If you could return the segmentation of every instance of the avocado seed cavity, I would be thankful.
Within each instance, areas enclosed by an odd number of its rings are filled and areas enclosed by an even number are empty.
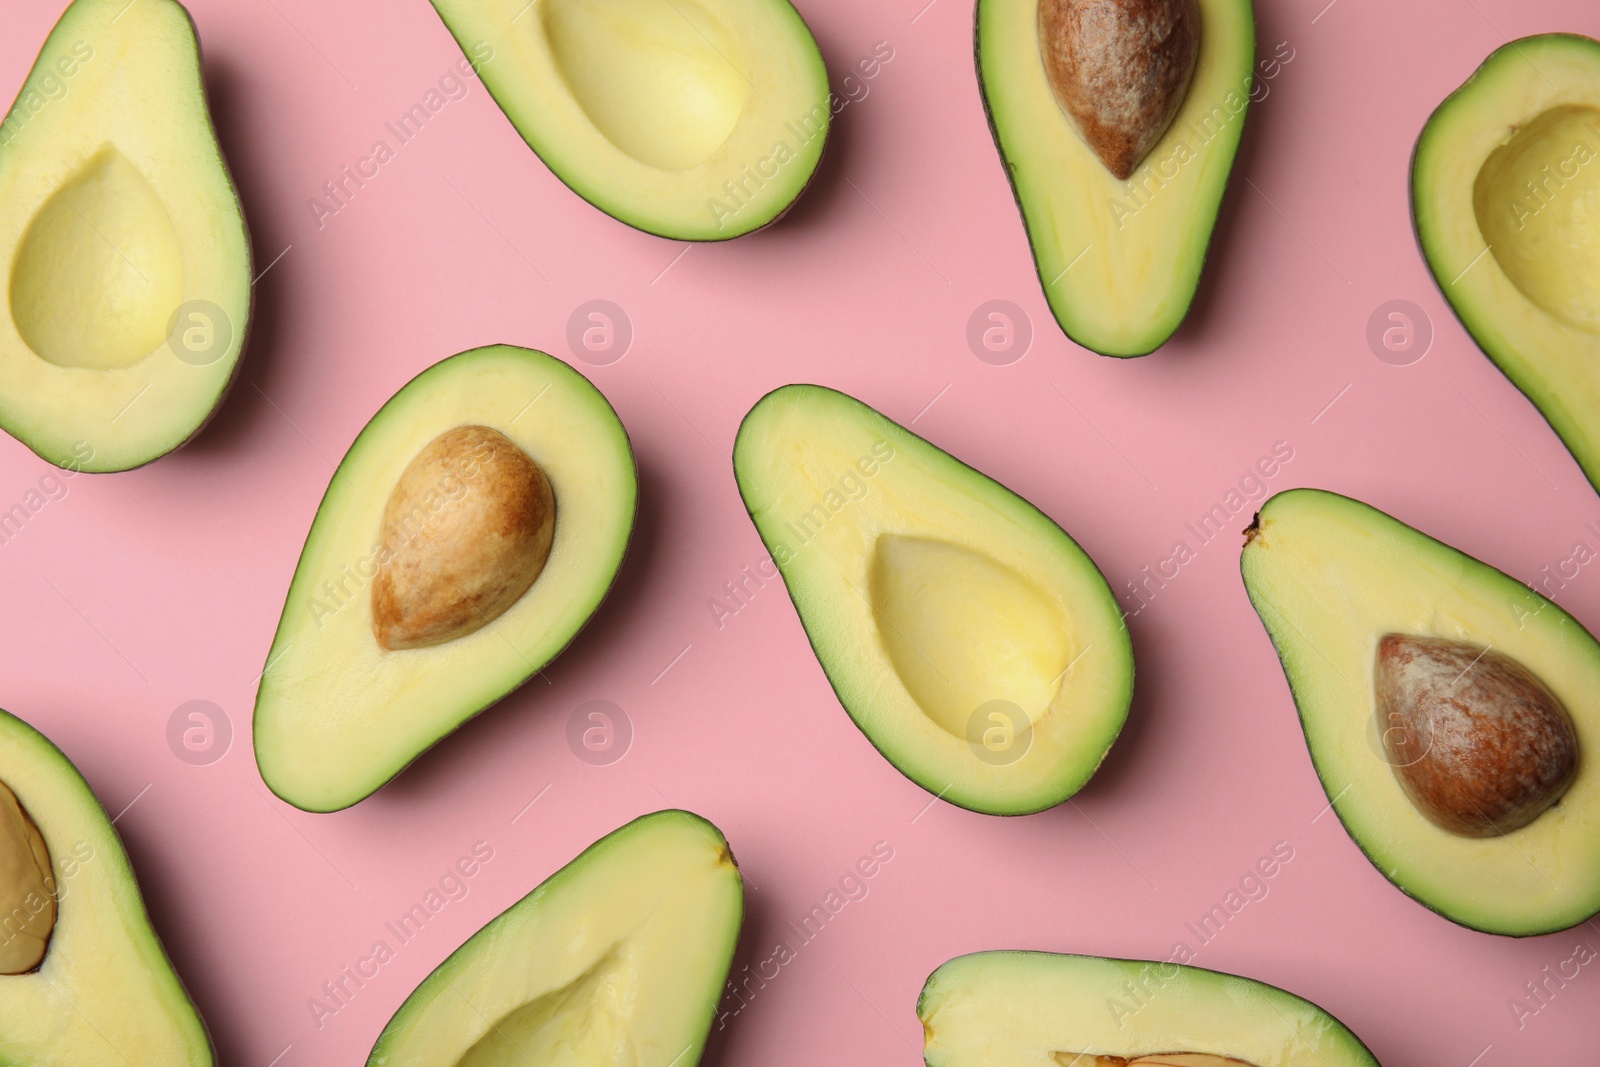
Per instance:
[[[50,855],[41,834],[8,786],[0,781],[0,975],[19,975],[35,970],[43,960],[56,921],[57,907]]]
[[[1246,1061],[1236,1058],[1206,1053],[1177,1053],[1169,1052],[1143,1055],[1131,1058],[1112,1055],[1083,1053],[1055,1052],[1054,1058],[1059,1067],[1254,1067]]]
[[[1578,743],[1570,716],[1557,697],[1522,663],[1491,648],[1462,641],[1389,633],[1378,642],[1374,673],[1377,722],[1385,754],[1403,790],[1421,813],[1439,827],[1473,839],[1501,835],[1528,825],[1559,800],[1577,773]]]
[[[1046,78],[1056,99],[1092,151],[1118,180],[1127,180],[1159,140],[1183,104],[1199,55],[1200,17],[1196,0],[1039,0],[1038,34]]]
[[[374,636],[385,650],[432,647],[475,632],[502,615],[528,590],[544,568],[553,539],[556,506],[550,483],[535,460],[503,434],[483,425],[467,425],[448,430],[432,440],[406,467],[387,502],[382,521],[379,571],[371,587]]]

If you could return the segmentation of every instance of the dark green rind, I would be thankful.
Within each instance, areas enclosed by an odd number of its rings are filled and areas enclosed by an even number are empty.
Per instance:
[[[541,662],[532,666],[495,698],[480,706],[443,730],[409,759],[397,767],[367,792],[346,804],[328,808],[306,807],[280,792],[257,761],[264,783],[277,797],[290,805],[312,813],[328,813],[345,810],[366,799],[391,781],[445,738],[518,689],[562,654],[579,635],[610,593],[624,564],[637,518],[637,462],[634,458],[634,502],[629,514],[629,530],[610,581],[599,590],[583,621],[563,643]],[[467,350],[434,364],[411,379],[376,412],[349,447],[332,477],[316,512],[318,517],[342,470],[346,459],[355,451],[385,411],[408,390],[451,361],[469,358],[479,353],[510,348],[552,360],[564,367],[599,396],[616,419],[630,455],[635,456],[626,429],[607,398],[583,375],[564,361],[541,351],[501,343]],[[259,681],[263,687],[272,662],[272,651],[278,644],[316,523],[315,517],[296,565],[295,574],[285,598],[284,608]],[[258,754],[260,749],[254,743],[255,720],[253,716],[253,747]]]
[[[1127,646],[1126,700],[1122,706],[1121,716],[1105,747],[1088,773],[1076,782],[1077,775],[1068,775],[1065,787],[1039,804],[1014,807],[987,806],[949,794],[950,782],[942,786],[920,781],[901,768],[895,758],[885,751],[857,717],[840,692],[840,682],[819,650],[816,638],[791,594],[791,599],[813,654],[841,705],[867,741],[892,766],[913,783],[954,806],[981,814],[1005,817],[1026,816],[1050,809],[1071,798],[1092,780],[1121,733],[1131,708],[1135,668],[1125,614],[1116,602],[1114,593],[1090,555],[1057,523],[1030,501],[999,481],[979,471],[862,402],[841,391],[814,384],[793,384],[775,389],[761,397],[742,421],[734,446],[733,467],[746,511],[769,553],[773,551],[749,507],[739,471],[738,455],[746,424],[768,399],[789,390],[815,390],[837,395],[865,408],[902,432],[919,441],[964,471],[998,486],[1035,513],[1075,547],[1099,574],[1107,597],[1119,616],[1122,635]],[[788,592],[787,577],[779,565],[778,570]]]

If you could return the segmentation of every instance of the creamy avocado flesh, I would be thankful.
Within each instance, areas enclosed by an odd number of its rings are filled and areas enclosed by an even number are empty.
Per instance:
[[[1247,591],[1283,663],[1318,777],[1347,830],[1380,871],[1406,893],[1453,921],[1488,932],[1522,936],[1565,929],[1600,911],[1600,841],[1591,830],[1600,816],[1600,774],[1586,748],[1600,732],[1600,644],[1567,613],[1514,579],[1360,502],[1316,489],[1281,492],[1266,503],[1248,533],[1241,564]]]
[[[210,1067],[215,1061],[206,1029],[173,970],[151,925],[126,855],[111,824],[89,786],[63,754],[25,722],[0,711],[0,1061],[12,1067],[51,1067],[62,1064],[155,1064]]]
[[[822,152],[831,116],[830,92],[823,61],[810,31],[788,0],[540,0],[433,0],[434,7],[516,129],[558,178],[599,209],[640,230],[679,240],[722,240],[758,229],[782,214],[808,183]]]
[[[1052,806],[1076,792],[1096,770],[1124,723],[1132,696],[1132,650],[1120,611],[1100,570],[1066,532],[1025,500],[851,397],[819,386],[793,385],[768,394],[746,415],[735,445],[734,470],[746,507],[783,578],[815,652],[841,703],[867,737],[904,775],[949,802],[992,814],[1021,814]]]
[[[738,868],[722,834],[706,820],[684,811],[664,811],[642,817],[604,837],[469,939],[418,986],[386,1026],[368,1058],[370,1067],[426,1064],[447,1067],[521,1067],[528,1064],[627,1064],[631,1067],[693,1067],[698,1062],[724,988],[743,917],[743,886]]]
[[[1545,416],[1595,487],[1600,483],[1600,300],[1600,42],[1571,34],[1550,34],[1517,40],[1499,49],[1433,113],[1418,140],[1412,167],[1412,210],[1419,243],[1439,287],[1479,346]]]
[[[193,27],[184,8],[172,0],[75,0],[53,30],[0,132],[0,263],[4,263],[5,314],[0,316],[0,426],[53,464],[106,472],[138,466],[173,450],[198,431],[220,401],[235,372],[250,320],[252,265],[242,212],[211,126]]]
[[[1077,0],[978,0],[976,20],[978,74],[990,124],[1025,224],[1041,282],[1055,318],[1070,338],[1093,351],[1112,356],[1143,356],[1163,344],[1181,324],[1192,300],[1243,127],[1253,84],[1255,33],[1251,0],[1126,0],[1112,5]],[[1144,93],[1128,93],[1129,85],[1148,87]]]
[[[1246,978],[1173,963],[1019,951],[991,951],[962,956],[945,963],[927,979],[916,1008],[925,1034],[924,1059],[929,1067],[1375,1067],[1378,1062],[1354,1034],[1321,1008],[1284,990]]]
[[[636,472],[626,433],[605,398],[574,369],[544,353],[502,345],[472,350],[438,363],[408,384],[367,424],[336,472],[307,538],[258,693],[254,730],[257,760],[265,781],[281,798],[307,810],[335,810],[368,796],[441,737],[519,685],[558,654],[597,608],[617,573],[632,527],[637,495]]]

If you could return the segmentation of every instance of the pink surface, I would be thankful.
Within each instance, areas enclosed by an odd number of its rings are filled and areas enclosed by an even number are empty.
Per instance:
[[[724,828],[750,880],[741,964],[758,962],[879,841],[894,860],[716,1036],[707,1063],[773,1066],[920,1062],[915,997],[928,971],[955,954],[1002,946],[1161,958],[1186,939],[1201,964],[1280,984],[1323,1005],[1356,1030],[1388,1067],[1527,1065],[1593,1047],[1600,974],[1588,966],[1520,1029],[1506,1003],[1531,979],[1600,939],[1599,925],[1519,942],[1455,928],[1390,887],[1325,809],[1281,671],[1240,585],[1233,533],[1201,546],[1186,528],[1281,441],[1294,451],[1270,486],[1321,485],[1363,498],[1530,582],[1600,536],[1600,501],[1539,415],[1478,351],[1436,293],[1410,234],[1405,173],[1414,137],[1431,109],[1509,35],[1600,28],[1590,0],[1257,1],[1263,57],[1285,40],[1295,55],[1253,109],[1196,308],[1174,342],[1142,361],[1103,360],[1067,342],[1050,319],[976,93],[969,2],[801,0],[836,80],[884,40],[894,57],[843,112],[815,185],[783,223],[732,244],[688,247],[636,233],[584,205],[538,163],[476,81],[319,229],[306,203],[458,62],[461,54],[425,1],[194,0],[217,123],[241,190],[262,268],[254,340],[239,382],[213,425],[188,449],[132,474],[77,477],[0,550],[0,703],[48,733],[83,770],[118,821],[161,934],[229,1064],[357,1064],[412,987],[463,939],[605,831],[668,804],[701,812]],[[379,403],[423,367],[464,348],[506,340],[568,357],[567,318],[591,298],[622,305],[636,336],[620,363],[583,368],[619,410],[639,454],[641,523],[616,591],[571,650],[538,680],[463,729],[365,804],[337,815],[303,815],[269,796],[247,740],[256,682],[303,539],[333,465]],[[728,459],[739,418],[763,392],[790,381],[818,381],[855,394],[1033,500],[1079,538],[1120,592],[1184,540],[1199,551],[1130,622],[1139,666],[1133,717],[1103,769],[1072,805],[1008,822],[937,804],[875,754],[833,699],[781,586],[770,584],[718,627],[710,599],[765,554],[737,496]],[[476,879],[339,1010],[317,1022],[308,1004],[480,840],[494,851]],[[1422,306],[1437,335],[1425,359],[1401,368],[1377,360],[1364,339],[1369,314],[1393,298]],[[593,698],[616,702],[633,721],[633,749],[609,767],[580,762],[565,742],[571,710]],[[1032,317],[1033,348],[1009,367],[981,363],[964,339],[972,309],[998,297]],[[226,756],[206,767],[177,760],[165,739],[173,709],[196,698],[224,708],[235,735]],[[0,39],[0,97],[11,100],[61,5],[11,4]],[[1208,945],[1186,930],[1281,841],[1294,857]],[[51,469],[9,438],[0,439],[0,506],[19,501]],[[1556,596],[1591,629],[1600,629],[1600,580],[1585,567]]]

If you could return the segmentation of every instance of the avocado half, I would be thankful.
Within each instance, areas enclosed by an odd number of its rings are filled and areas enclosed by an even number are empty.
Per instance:
[[[54,925],[37,931],[47,938],[42,962],[28,972],[0,974],[0,1062],[17,1067],[47,1067],[59,1064],[159,1064],[210,1067],[216,1061],[205,1026],[173,969],[150,922],[128,858],[112,824],[86,781],[63,753],[27,723],[0,710],[0,849],[5,855],[0,881],[6,919],[0,934],[0,954],[10,955],[13,940],[34,935],[36,922],[54,907]],[[32,851],[37,870],[13,847],[31,825],[37,843]],[[47,873],[44,889],[27,890],[18,882],[22,875]]]
[[[634,525],[638,477],[627,433],[606,398],[580,373],[546,353],[498,344],[459,353],[422,372],[390,399],[361,432],[338,467],[313,521],[261,679],[254,716],[254,749],[263,780],[279,797],[307,811],[330,811],[349,806],[371,794],[434,743],[526,681],[560,653],[597,609],[617,575]],[[386,568],[399,556],[390,550],[390,504],[398,484],[433,442],[461,427],[486,427],[542,467],[554,500],[554,527],[543,569],[519,597],[469,633],[426,646],[389,648],[379,643],[374,607]],[[414,499],[417,524],[404,526],[409,543],[425,547],[452,516],[471,509],[484,481],[466,468],[441,474]],[[450,586],[442,591],[459,602],[467,595]]]
[[[193,23],[176,0],[74,0],[51,33],[0,131],[0,264],[4,264],[5,313],[0,316],[0,427],[51,463],[78,471],[120,471],[141,465],[179,447],[206,423],[233,379],[250,324],[253,268],[244,217],[210,120]]]
[[[1192,302],[1241,136],[1254,83],[1255,25],[1251,0],[1198,0],[1200,49],[1185,97],[1169,126],[1128,180],[1118,180],[1085,142],[1052,91],[1041,54],[1039,0],[977,0],[975,50],[980,86],[991,129],[1019,207],[1045,294],[1059,326],[1075,343],[1103,355],[1125,357],[1146,355],[1164,344],[1180,326]]]
[[[788,0],[487,0],[432,0],[433,6],[517,131],[552,172],[576,194],[621,222],[655,235],[682,241],[723,241],[758,229],[777,219],[805,189],[821,158],[833,108],[822,56],[807,25]]]
[[[646,1067],[693,1067],[698,1063],[726,983],[743,916],[743,882],[722,832],[709,822],[686,811],[667,810],[639,818],[601,839],[465,942],[415,989],[383,1030],[370,1055],[368,1065],[454,1064],[460,1067],[519,1067],[526,1064],[628,1063]]]
[[[1596,488],[1600,484],[1600,280],[1600,42],[1575,34],[1546,34],[1510,42],[1492,53],[1471,77],[1433,112],[1417,141],[1411,168],[1412,214],[1418,242],[1437,285],[1479,347],[1543,414]]]
[[[1595,765],[1594,739],[1600,736],[1600,644],[1567,612],[1509,576],[1356,500],[1321,490],[1294,489],[1269,498],[1246,535],[1241,564],[1245,587],[1281,659],[1318,777],[1345,829],[1376,867],[1402,891],[1454,922],[1485,932],[1522,936],[1565,930],[1600,910],[1600,768]],[[1373,668],[1382,637],[1395,632],[1472,643],[1522,664],[1567,708],[1579,745],[1575,776],[1558,802],[1522,828],[1487,837],[1466,837],[1435,824],[1408,797],[1382,744]]]
[[[789,385],[764,396],[743,420],[734,447],[734,470],[746,508],[781,574],[815,653],[841,703],[871,743],[903,774],[938,797],[971,810],[998,815],[1026,814],[1054,806],[1076,793],[1095,772],[1126,721],[1132,694],[1133,656],[1122,613],[1107,582],[1090,557],[1061,527],[1024,499],[854,398],[817,385]]]
[[[1377,1060],[1354,1033],[1319,1006],[1274,986],[1243,977],[1175,963],[1024,951],[988,951],[957,957],[932,972],[916,1006],[925,1031],[924,1059],[928,1067],[1159,1067],[1378,1067]]]

